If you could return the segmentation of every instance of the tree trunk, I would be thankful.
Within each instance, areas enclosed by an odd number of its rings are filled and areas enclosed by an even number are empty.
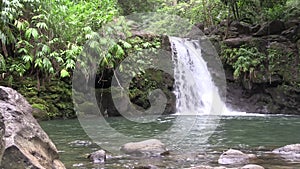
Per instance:
[[[1,47],[2,45],[2,50],[4,54],[4,58],[5,56],[7,59],[8,56],[8,52],[5,44],[3,42],[2,44]]]

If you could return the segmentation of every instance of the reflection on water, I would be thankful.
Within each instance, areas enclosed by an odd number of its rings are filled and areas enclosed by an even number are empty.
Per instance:
[[[188,167],[192,165],[198,165],[205,164],[217,166],[217,160],[220,154],[229,148],[235,148],[248,153],[255,153],[259,158],[257,162],[267,168],[281,168],[288,165],[292,168],[300,168],[300,164],[294,163],[294,164],[285,162],[278,157],[270,153],[272,149],[289,144],[300,143],[300,137],[299,133],[300,127],[300,117],[269,116],[263,117],[224,117],[220,120],[207,120],[207,116],[204,121],[202,117],[197,117],[195,124],[185,124],[187,131],[181,136],[177,136],[180,139],[172,138],[167,136],[159,138],[171,148],[171,155],[167,157],[150,159],[135,159],[125,156],[121,158],[109,158],[104,168],[130,168],[141,165],[154,164],[162,168],[172,168]],[[99,145],[103,147],[111,146],[109,147],[114,150],[112,156],[121,155],[121,152],[117,153],[121,144],[128,141],[112,136],[105,137],[105,130],[99,131],[95,130],[95,134],[101,135],[102,139],[97,140],[97,144],[85,144],[80,142],[77,144],[69,144],[77,140],[92,141],[83,130],[78,120],[57,120],[53,121],[41,122],[41,125],[56,145],[60,152],[60,156],[62,160],[68,168],[98,168],[94,166],[86,159],[86,154],[90,153],[99,149]],[[137,138],[146,136],[148,138],[154,137],[158,134],[164,133],[165,130],[169,130],[169,134],[173,132],[174,137],[181,131],[183,126],[176,126],[176,116],[168,116],[160,119],[150,125],[144,124],[133,123],[123,118],[117,117],[105,119],[107,123],[117,131]],[[216,129],[211,137],[204,143],[202,138],[211,134],[209,130],[203,130],[203,125],[207,129]],[[214,123],[218,123],[217,129],[214,127]]]

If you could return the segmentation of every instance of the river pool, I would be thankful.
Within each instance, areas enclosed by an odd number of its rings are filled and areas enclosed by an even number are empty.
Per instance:
[[[165,157],[148,158],[139,158],[127,156],[116,152],[120,149],[115,142],[123,143],[125,141],[118,137],[108,142],[103,136],[104,147],[112,148],[113,152],[112,157],[108,159],[105,165],[94,165],[86,158],[86,154],[88,154],[99,149],[99,145],[101,145],[101,140],[95,141],[99,144],[91,144],[92,140],[84,131],[77,119],[69,120],[56,120],[40,122],[41,126],[48,134],[59,150],[61,159],[67,168],[103,168],[112,169],[133,168],[137,166],[144,166],[150,164],[156,165],[160,168],[181,168],[202,165],[221,166],[217,164],[218,158],[222,152],[230,148],[238,149],[246,153],[251,153],[256,154],[258,158],[255,163],[271,169],[281,168],[292,169],[300,168],[300,162],[289,162],[271,153],[273,149],[289,144],[300,143],[300,116],[294,116],[226,116],[217,120],[217,125],[212,134],[205,142],[199,138],[203,137],[203,131],[194,128],[185,132],[182,141],[177,141],[172,146],[170,139],[168,145],[170,151],[170,155]],[[130,133],[137,136],[146,134],[149,138],[154,137],[150,133],[160,132],[160,128],[164,130],[169,127],[173,127],[176,116],[169,116],[161,119],[154,127],[151,125],[135,123],[133,124],[124,118],[118,117],[104,119],[113,127],[119,132],[124,133]],[[109,134],[104,130],[100,131],[101,135]],[[163,143],[168,141],[162,139]],[[236,166],[227,166],[231,168]]]

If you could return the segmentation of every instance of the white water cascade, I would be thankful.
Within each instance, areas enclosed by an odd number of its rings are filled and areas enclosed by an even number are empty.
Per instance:
[[[193,41],[185,39],[174,37],[170,37],[170,41],[172,50],[172,58],[175,65],[174,75],[175,81],[175,86],[176,104],[177,114],[184,115],[217,115],[226,114],[228,111],[218,92],[218,89],[215,85],[213,81],[210,73],[208,69],[206,61],[202,58],[201,53],[201,48],[199,45],[198,41]]]
[[[202,58],[201,46],[199,45],[199,41],[186,39],[175,37],[169,37],[171,45],[172,51],[172,58],[175,66],[174,71],[175,85],[176,105],[177,113],[175,114],[182,115],[210,115],[233,116],[266,116],[261,114],[241,112],[237,111],[233,111],[228,109],[225,104],[222,100],[218,90],[212,79],[212,77],[207,66],[207,62]]]

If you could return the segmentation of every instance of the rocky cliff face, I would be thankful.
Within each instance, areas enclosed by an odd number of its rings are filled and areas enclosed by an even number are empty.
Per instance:
[[[215,47],[219,54],[225,70],[227,85],[227,105],[234,110],[259,113],[288,114],[299,114],[300,110],[300,60],[299,56],[300,46],[300,18],[296,18],[285,22],[277,20],[264,23],[260,25],[251,25],[246,23],[235,21],[227,23],[226,21],[222,22],[218,25],[208,28],[199,27],[205,34]],[[161,84],[167,84],[166,92],[169,100],[165,114],[175,112],[175,104],[176,100],[172,94],[172,86],[175,82],[166,78],[162,78],[165,80],[155,80],[158,87],[164,86]],[[143,108],[148,108],[149,103],[144,93],[149,87],[145,86],[141,86],[141,88],[137,88],[132,98],[132,102]],[[97,99],[108,102],[101,104],[111,110],[112,104],[111,99],[101,99]],[[112,113],[118,111],[110,110],[108,116],[119,115]],[[144,82],[138,80],[135,84],[138,86]],[[164,46],[170,46],[169,42],[165,40]],[[107,95],[103,93],[102,97]]]
[[[1,138],[0,145],[0,153],[1,161],[0,168],[13,168],[18,169],[33,168],[46,169],[50,168],[57,169],[63,169],[65,168],[59,159],[57,150],[55,146],[48,136],[42,129],[32,115],[32,108],[30,104],[26,101],[24,97],[11,88],[3,87],[0,86],[0,124],[1,130],[0,134]]]
[[[116,99],[124,111],[130,109],[130,105],[133,105],[132,109],[135,109],[143,112],[151,107],[149,96],[153,90],[160,89],[165,95],[167,100],[166,107],[162,113],[163,114],[172,114],[176,112],[176,98],[173,92],[174,78],[169,74],[160,70],[150,69],[146,69],[143,74],[135,76],[131,81],[129,86],[129,90],[127,94],[132,104],[128,105],[126,101],[123,96],[114,95],[112,96],[111,90],[116,90],[111,85],[112,78],[114,72],[106,69],[99,71],[102,75],[96,75],[96,87],[95,94],[98,104],[99,108],[102,112],[106,112],[105,116],[119,116],[121,115],[116,108],[113,98]],[[170,44],[169,40],[167,36],[159,36],[145,33],[141,32],[134,32],[133,39],[139,38],[139,43],[135,42],[131,45],[141,45],[140,42],[146,42],[150,44],[155,42],[154,39],[159,39],[160,46],[156,51],[162,50],[167,51],[166,55],[162,54],[157,54],[159,58],[154,58],[151,64],[158,62],[166,63],[170,63],[172,57]],[[89,103],[85,102],[78,106],[82,107],[90,107]],[[136,57],[129,55],[125,57]]]
[[[226,74],[227,82],[227,104],[235,110],[260,113],[289,114],[299,114],[300,110],[300,65],[299,61],[300,43],[300,18],[296,18],[285,22],[277,20],[259,25],[251,25],[244,23],[234,21],[229,24],[229,28],[226,27],[227,23],[225,22],[213,27],[204,29],[204,33],[210,38],[218,51],[223,63]]]

